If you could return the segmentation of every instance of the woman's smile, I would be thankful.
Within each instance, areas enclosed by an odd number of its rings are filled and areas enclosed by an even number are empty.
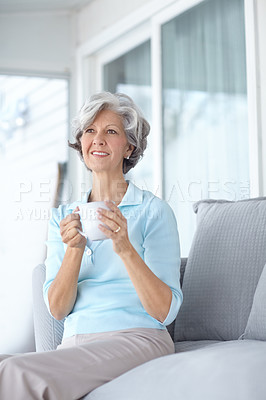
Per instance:
[[[97,151],[95,151],[91,152],[92,155],[96,157],[103,158],[104,158],[110,155],[109,154],[109,153]]]

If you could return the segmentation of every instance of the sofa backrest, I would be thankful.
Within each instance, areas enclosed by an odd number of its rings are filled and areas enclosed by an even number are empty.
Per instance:
[[[187,263],[182,289],[184,297],[179,313],[176,319],[174,341],[195,340],[234,340],[239,338],[244,332],[252,305],[253,299],[257,284],[266,261],[266,197],[237,201],[213,200],[203,200],[194,204],[194,210],[197,214],[197,226]]]

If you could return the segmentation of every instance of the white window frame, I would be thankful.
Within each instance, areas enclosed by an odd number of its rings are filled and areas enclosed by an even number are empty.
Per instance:
[[[86,42],[77,49],[77,63],[76,67],[77,77],[77,102],[78,108],[82,105],[84,98],[98,90],[102,90],[103,84],[103,65],[122,55],[138,45],[149,39],[151,40],[151,70],[152,92],[152,120],[154,164],[153,168],[155,180],[156,194],[161,197],[163,185],[163,156],[162,151],[163,147],[162,124],[162,103],[161,99],[162,87],[161,52],[161,28],[163,24],[204,1],[204,0],[158,0],[153,0],[121,20],[111,27]],[[259,116],[260,102],[258,90],[259,79],[258,70],[258,56],[255,7],[255,0],[244,0],[245,6],[246,65],[247,69],[248,128],[249,136],[249,162],[250,184],[250,197],[255,197],[262,194],[263,187],[262,160],[260,146],[262,135]],[[80,170],[80,182],[85,180],[84,172]]]

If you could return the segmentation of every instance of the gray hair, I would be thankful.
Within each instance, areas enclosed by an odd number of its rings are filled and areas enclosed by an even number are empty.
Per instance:
[[[130,97],[124,94],[120,93],[101,92],[93,95],[88,99],[86,101],[76,117],[73,121],[73,132],[76,142],[71,144],[68,140],[68,145],[78,151],[82,161],[84,161],[82,151],[80,139],[88,126],[92,124],[98,113],[103,110],[110,110],[119,115],[122,119],[125,133],[129,143],[135,147],[129,159],[124,159],[123,166],[123,174],[127,173],[130,169],[134,167],[143,156],[144,151],[147,146],[147,137],[150,131],[150,126],[148,122],[144,117],[140,109],[136,105]]]

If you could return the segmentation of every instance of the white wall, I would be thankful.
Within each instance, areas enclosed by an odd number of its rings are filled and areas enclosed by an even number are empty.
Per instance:
[[[150,2],[150,0],[103,0],[98,0],[91,3],[80,12],[77,15],[77,44],[79,45],[90,39],[104,30],[109,28],[126,16],[137,9]]]
[[[30,71],[42,73],[46,72],[63,74],[70,73],[71,69],[71,58],[72,54],[71,47],[73,43],[72,34],[72,22],[71,15],[62,13],[55,14],[49,13],[30,13],[25,13],[11,14],[13,13],[0,14],[0,49],[1,53],[0,64],[0,70],[26,72]]]

